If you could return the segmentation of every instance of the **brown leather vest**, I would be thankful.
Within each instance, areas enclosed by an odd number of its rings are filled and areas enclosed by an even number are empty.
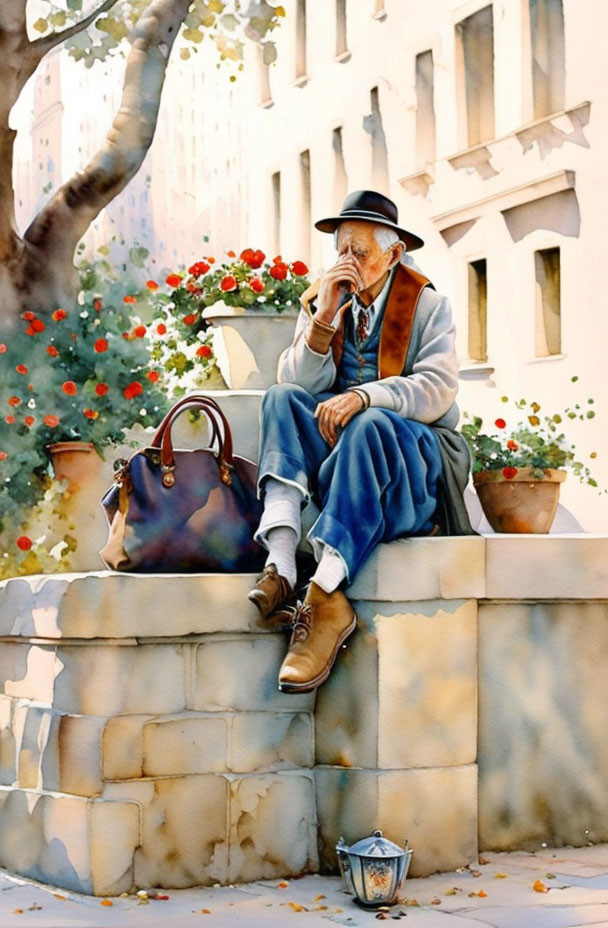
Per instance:
[[[413,323],[419,298],[425,288],[432,285],[426,277],[403,264],[399,264],[396,269],[387,298],[381,331],[378,364],[379,379],[402,374],[404,369],[411,336]],[[340,308],[340,320],[331,344],[334,361],[337,367],[342,356],[344,338],[343,315],[350,305],[349,301]],[[302,302],[310,314],[308,303],[318,292],[318,282],[315,282],[302,296]]]

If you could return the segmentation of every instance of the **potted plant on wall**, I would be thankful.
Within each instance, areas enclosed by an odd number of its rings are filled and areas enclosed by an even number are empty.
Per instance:
[[[206,257],[194,263],[185,275],[171,274],[166,282],[175,287],[170,298],[180,334],[187,344],[198,339],[210,324],[214,329],[213,348],[226,384],[233,389],[265,389],[274,383],[279,355],[291,342],[299,309],[299,298],[309,285],[307,266],[299,260],[288,264],[279,255],[269,263],[262,251],[249,248],[242,251],[239,257],[232,251],[227,252],[227,260],[218,265],[213,257]]]
[[[464,412],[465,423],[460,429],[471,451],[473,462],[473,482],[486,518],[495,532],[514,533],[545,533],[549,531],[558,505],[560,486],[569,470],[583,483],[598,487],[589,469],[575,454],[575,447],[566,437],[562,429],[564,421],[594,419],[593,399],[588,399],[585,405],[576,404],[560,413],[545,414],[538,403],[521,399],[514,404],[521,418],[511,427],[503,416],[495,419],[493,432],[482,431],[483,419]],[[502,402],[509,403],[508,397],[502,396]]]

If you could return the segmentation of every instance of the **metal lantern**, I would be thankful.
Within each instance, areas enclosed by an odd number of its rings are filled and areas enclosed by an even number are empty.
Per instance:
[[[368,907],[375,907],[395,903],[406,877],[413,852],[406,841],[404,850],[384,837],[381,831],[377,830],[369,837],[362,839],[349,848],[341,837],[336,846],[336,850],[343,879],[345,891],[353,893],[361,905]]]

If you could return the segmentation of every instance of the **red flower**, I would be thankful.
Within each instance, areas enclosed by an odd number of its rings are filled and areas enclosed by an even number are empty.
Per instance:
[[[2,451],[0,451],[0,461],[3,460],[7,459],[8,456],[6,452]]]
[[[35,420],[33,416],[26,416],[24,419],[26,426],[31,427],[33,424]]]
[[[227,275],[222,279],[220,283],[220,287],[222,291],[227,292],[232,291],[237,289],[238,285],[235,277],[231,275]]]
[[[245,249],[240,255],[241,259],[253,269],[259,268],[262,264],[265,258],[265,254],[260,250]]]
[[[23,551],[29,550],[32,546],[32,541],[28,536],[22,535],[17,539],[16,543],[19,548]]]
[[[95,385],[95,391],[97,395],[102,396],[106,395],[109,390],[108,384],[102,382]]]
[[[28,373],[28,369],[25,365],[21,364],[18,364],[15,369],[17,373],[24,375]]]
[[[137,298],[135,296],[131,295],[125,295],[123,298],[123,302],[126,304],[134,304],[137,302]]]
[[[10,425],[10,424],[14,424],[15,420],[15,418],[13,415],[9,415],[5,417],[5,422]]]
[[[499,418],[495,420],[495,425],[497,428],[504,429],[506,426],[506,422],[503,418]]]
[[[282,259],[281,255],[279,255],[273,258],[273,264],[283,263],[283,259]]]
[[[210,265],[216,263],[216,259],[213,257],[207,257],[207,259],[206,259]]]
[[[234,258],[236,257],[236,253],[232,250],[230,250],[226,252],[227,257]]]
[[[175,288],[179,286],[181,282],[181,277],[176,274],[169,274],[166,279],[166,283],[171,287]]]
[[[48,427],[53,428],[58,425],[60,420],[57,416],[48,414],[44,418],[44,422]]]
[[[161,323],[160,322],[157,326],[156,330],[159,335],[165,335],[167,330],[165,324]]]
[[[156,371],[149,371],[146,375],[147,379],[151,382],[154,383],[158,382],[160,374]]]
[[[6,353],[7,349],[7,347],[5,343],[0,343],[0,354]]]
[[[22,313],[22,318],[26,321],[30,322],[34,320],[36,318],[34,313],[30,311],[25,311],[27,312]]]
[[[94,350],[99,353],[104,352],[108,350],[108,341],[104,338],[100,338],[95,341]]]
[[[197,317],[196,314],[189,314],[185,316],[184,315],[183,320],[182,320],[184,324],[189,325],[193,325],[196,321]]]
[[[512,480],[516,475],[519,470],[515,467],[510,466],[502,468],[502,474],[506,480]]]
[[[28,383],[28,389],[29,391],[33,391],[34,388],[32,383]]]
[[[56,357],[60,354],[59,353],[58,349],[53,345],[49,345],[46,349],[47,354],[52,357]]]
[[[136,337],[141,338],[145,336],[147,330],[145,326],[143,325],[139,325],[134,329],[134,333],[133,333]]]
[[[147,281],[146,282],[146,286],[149,290],[153,291],[157,290],[159,286],[157,282],[153,280],[149,280]]]
[[[11,396],[8,401],[9,405],[14,407],[20,404],[21,403],[21,399],[19,397],[15,396]]]
[[[33,328],[31,324],[26,330],[26,335],[33,337],[36,333],[34,328]]]
[[[204,357],[208,358],[212,356],[212,352],[211,348],[207,345],[201,345],[196,351],[196,355],[200,357]]]
[[[307,274],[309,270],[306,264],[300,261],[295,261],[291,266],[291,270],[294,275],[299,276],[303,276]]]
[[[77,386],[75,382],[71,381],[65,381],[62,385],[62,389],[64,393],[71,396],[76,395],[77,391]]]
[[[67,312],[63,309],[57,309],[52,313],[52,317],[54,321],[61,321],[67,317]]]
[[[201,261],[193,264],[188,270],[189,274],[196,277],[204,275],[209,269],[209,264],[203,261]]]
[[[130,399],[137,397],[143,393],[143,387],[138,381],[132,381],[123,391],[125,398]]]
[[[97,298],[93,300],[93,308],[97,311],[101,311],[102,307],[102,300],[98,298]]]
[[[509,439],[507,442],[507,448],[510,450],[514,451],[518,450],[519,446],[517,442],[513,439]]]
[[[271,276],[275,279],[279,280],[283,280],[287,277],[288,268],[286,264],[280,263],[276,263],[271,267],[269,272]]]
[[[39,333],[45,330],[46,327],[44,322],[39,319],[34,319],[31,324],[31,326],[35,332]]]
[[[263,292],[265,288],[264,282],[259,278],[254,277],[248,280],[249,285],[254,292],[259,293]]]
[[[89,419],[95,420],[99,415],[99,413],[95,410],[89,408],[85,408],[83,411],[84,415]]]

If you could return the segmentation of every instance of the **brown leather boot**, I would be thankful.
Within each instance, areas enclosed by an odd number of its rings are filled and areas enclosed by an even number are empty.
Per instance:
[[[277,572],[276,564],[269,564],[264,569],[253,588],[248,594],[248,599],[256,605],[263,619],[267,619],[283,606],[293,593],[291,586],[285,578]]]
[[[313,690],[327,679],[340,647],[356,626],[356,616],[346,596],[338,589],[329,595],[311,580],[304,602],[297,607],[289,649],[281,667],[278,680],[280,690],[284,692],[303,692]]]

